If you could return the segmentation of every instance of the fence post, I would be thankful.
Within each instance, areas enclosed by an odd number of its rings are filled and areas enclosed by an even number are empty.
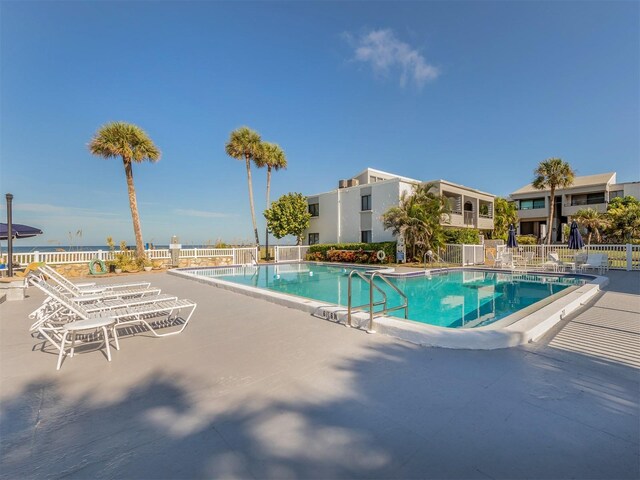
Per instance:
[[[40,260],[40,253],[41,252],[37,251],[32,252],[34,253],[33,261],[35,262],[39,262]]]
[[[103,256],[103,252],[102,250],[98,250],[97,254],[97,258],[102,261],[103,260],[104,260]]]
[[[632,264],[633,260],[632,255],[632,244],[628,243],[626,245],[626,270],[631,272],[632,268]]]
[[[302,261],[301,260],[301,248],[303,247],[299,246],[298,247],[298,262]]]
[[[464,266],[465,266],[465,244],[462,244],[461,249],[461,265]]]

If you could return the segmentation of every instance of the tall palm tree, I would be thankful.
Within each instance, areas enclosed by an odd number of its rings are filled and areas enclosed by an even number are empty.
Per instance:
[[[287,168],[287,160],[284,151],[277,144],[266,142],[262,142],[261,149],[261,153],[259,157],[256,161],[259,167],[263,166],[267,166],[266,202],[266,209],[270,209],[270,186],[272,169],[276,171]],[[269,259],[269,230],[267,226],[265,234],[266,238],[266,258]]]
[[[554,217],[555,203],[555,192],[557,188],[565,188],[571,186],[574,180],[575,174],[570,165],[559,158],[551,158],[542,161],[534,171],[535,177],[533,183],[534,188],[541,190],[550,188],[550,198],[549,213],[547,227],[547,244],[551,245],[552,235],[552,222]]]
[[[124,165],[136,244],[136,254],[138,258],[144,257],[144,249],[139,215],[133,177],[132,162],[140,163],[144,161],[156,162],[160,159],[161,153],[144,131],[138,126],[123,122],[111,122],[101,127],[91,140],[88,146],[92,154],[106,158],[121,157]]]
[[[577,223],[587,228],[587,244],[590,245],[592,235],[595,234],[596,241],[600,242],[602,237],[602,230],[610,225],[606,216],[591,208],[578,210],[572,217]]]
[[[250,128],[243,126],[231,132],[229,139],[225,147],[226,153],[233,158],[240,160],[244,160],[246,165],[250,206],[256,245],[259,245],[259,238],[256,220],[253,193],[251,171],[251,162],[261,158],[261,138],[259,134]]]

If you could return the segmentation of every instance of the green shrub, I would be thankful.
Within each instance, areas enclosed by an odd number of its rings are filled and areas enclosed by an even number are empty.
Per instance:
[[[520,236],[516,236],[517,241],[519,245],[537,245],[538,243],[538,238],[532,235],[518,235]]]
[[[476,245],[480,243],[479,230],[475,229],[461,228],[445,228],[443,231],[444,242],[448,244],[463,244]]]
[[[396,242],[380,242],[376,243],[352,243],[330,244],[318,244],[310,246],[305,260],[316,261],[328,261],[352,263],[391,263],[395,260],[396,246]],[[384,261],[380,262],[376,255],[379,250],[383,250],[386,256]]]

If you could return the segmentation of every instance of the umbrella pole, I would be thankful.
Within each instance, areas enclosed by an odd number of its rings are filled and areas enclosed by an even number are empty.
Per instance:
[[[9,193],[6,194],[7,212],[7,258],[8,276],[11,277],[13,276],[13,248],[12,241],[13,237],[12,226],[12,203],[13,195]]]

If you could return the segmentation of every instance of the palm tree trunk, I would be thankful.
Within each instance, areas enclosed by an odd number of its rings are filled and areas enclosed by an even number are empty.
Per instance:
[[[587,245],[589,246],[590,244],[592,233],[593,232],[589,231],[587,237]]]
[[[267,176],[266,199],[266,209],[270,208],[270,187],[271,171],[271,167],[269,164],[267,167]],[[266,250],[265,257],[266,261],[270,260],[269,249],[269,231],[268,224],[265,228],[265,246]]]
[[[128,190],[129,200],[132,218],[136,244],[136,255],[138,259],[144,257],[144,252],[143,241],[138,210],[137,207],[137,202],[133,178],[131,161],[123,157],[123,161],[125,169]]]
[[[249,193],[250,205],[252,220],[256,243],[256,245],[259,245],[259,238],[258,233],[255,213],[253,193],[252,186],[252,181],[250,165],[250,157],[246,154],[246,164],[248,184]]]
[[[553,234],[553,219],[555,207],[555,187],[551,185],[550,198],[549,214],[548,223],[547,240],[547,244],[551,246],[551,242]]]

